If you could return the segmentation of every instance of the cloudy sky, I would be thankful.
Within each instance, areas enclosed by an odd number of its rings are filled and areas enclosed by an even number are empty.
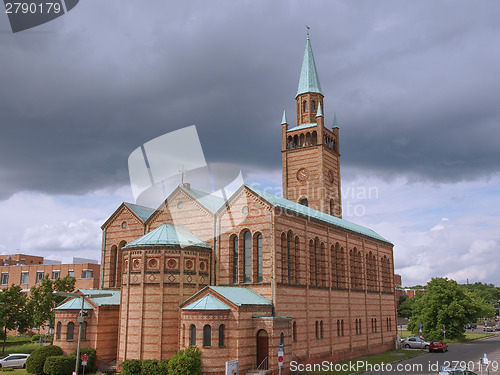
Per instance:
[[[325,122],[332,124],[334,110],[340,122],[344,218],[371,227],[395,244],[395,265],[406,286],[427,282],[433,276],[448,276],[460,282],[477,281],[500,284],[500,173],[500,42],[500,3],[493,1],[258,1],[161,1],[85,0],[63,17],[33,29],[12,34],[6,14],[0,14],[0,252],[39,254],[55,260],[78,256],[100,259],[101,225],[122,201],[133,201],[126,160],[132,151],[147,141],[177,129],[196,124],[207,162],[236,162],[244,172],[245,182],[279,190],[281,183],[280,123],[283,107],[287,108],[289,123],[293,124],[296,91],[305,43],[305,24],[311,26],[310,35],[325,100]]]

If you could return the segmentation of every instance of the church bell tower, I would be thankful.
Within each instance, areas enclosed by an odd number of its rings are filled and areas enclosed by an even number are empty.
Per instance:
[[[341,195],[339,133],[335,115],[332,130],[325,127],[323,95],[318,76],[310,40],[308,34],[296,98],[296,127],[289,128],[285,112],[283,112],[282,127],[282,158],[283,194],[285,198],[335,216],[341,218]]]

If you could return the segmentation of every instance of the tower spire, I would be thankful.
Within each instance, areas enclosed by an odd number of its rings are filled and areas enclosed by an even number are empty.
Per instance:
[[[286,115],[286,111],[284,108],[282,120],[281,124],[283,125],[284,124],[288,124]]]
[[[321,106],[321,101],[318,105],[317,114],[316,112],[316,117],[323,117],[323,114]]]
[[[298,90],[296,96],[297,97],[298,95],[310,92],[317,93],[323,95],[320,84],[312,49],[310,39],[308,33],[306,44],[299,82]]]
[[[332,129],[333,127],[333,129],[338,128],[338,124],[336,114],[336,112],[334,112],[334,117]]]

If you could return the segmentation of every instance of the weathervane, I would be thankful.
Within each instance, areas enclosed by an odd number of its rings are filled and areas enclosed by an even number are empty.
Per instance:
[[[307,35],[309,38],[309,32],[310,28],[307,24],[306,27],[307,31]]]

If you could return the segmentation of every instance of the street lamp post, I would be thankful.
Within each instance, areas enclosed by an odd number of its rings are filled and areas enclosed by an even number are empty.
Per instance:
[[[85,320],[83,315],[84,303],[85,297],[94,298],[110,297],[114,295],[110,293],[95,294],[73,293],[63,292],[57,291],[53,291],[53,294],[61,296],[77,298],[81,298],[81,307],[79,315],[77,321],[79,324],[79,332],[78,337],[76,357],[75,366],[75,374],[78,375],[79,360],[81,339],[82,327]]]

